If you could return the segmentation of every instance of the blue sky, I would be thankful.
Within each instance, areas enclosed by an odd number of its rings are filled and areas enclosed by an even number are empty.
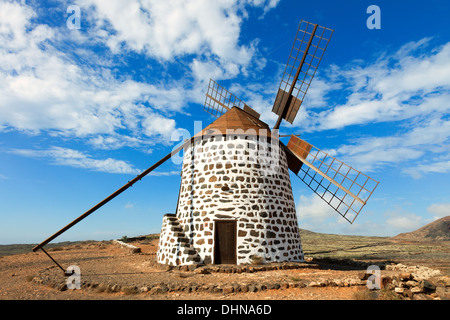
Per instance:
[[[301,134],[303,139],[381,182],[366,207],[351,226],[331,209],[296,177],[292,175],[292,184],[301,228],[327,233],[390,236],[416,229],[450,213],[450,29],[448,23],[450,4],[446,1],[290,1],[286,0],[162,1],[102,1],[98,0],[48,1],[10,1],[0,0],[0,244],[40,242],[99,202],[171,151],[178,142],[176,133],[183,129],[194,135],[194,121],[201,121],[203,128],[215,120],[202,110],[209,79],[214,79],[262,114],[262,120],[273,126],[276,118],[271,109],[297,28],[301,19],[334,29],[334,34],[295,122],[281,125],[281,134]],[[94,239],[100,240],[160,232],[163,214],[175,212],[180,178],[180,164],[169,161],[121,195],[59,237],[54,241]],[[380,7],[381,29],[368,29],[366,22],[372,14],[366,12],[370,4]],[[79,9],[80,16],[67,8],[72,5]]]

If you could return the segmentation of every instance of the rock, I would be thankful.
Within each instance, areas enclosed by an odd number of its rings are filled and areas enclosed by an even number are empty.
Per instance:
[[[141,253],[141,248],[137,247],[127,243],[123,242],[119,240],[113,240],[113,242],[111,243],[115,244],[121,248],[127,249],[130,253],[134,254],[139,253]]]
[[[188,270],[191,271],[195,271],[197,269],[197,265],[196,264],[192,264],[188,266]]]
[[[145,287],[141,287],[139,290],[139,292],[147,292],[151,289],[147,286],[143,286]]]
[[[116,284],[112,286],[111,289],[112,292],[119,292],[121,290],[121,286],[117,284]]]
[[[321,283],[319,282],[313,281],[311,282],[310,282],[308,286],[311,287],[321,287]]]
[[[121,292],[122,292],[127,295],[130,294],[134,294],[138,292],[137,288],[133,286],[125,286],[121,288]]]
[[[415,294],[413,298],[413,300],[430,300],[428,296],[427,298],[427,295],[423,294]]]
[[[435,292],[431,293],[427,296],[429,296],[434,299],[440,299],[438,294]]]
[[[267,286],[268,291],[269,290],[278,289],[281,287],[280,284],[276,283],[269,283]]]
[[[440,296],[445,296],[446,290],[445,286],[439,285],[441,286],[437,286],[436,288],[436,292],[435,290],[436,294],[438,294]]]
[[[234,291],[234,287],[230,285],[227,285],[222,288],[222,293],[227,294],[233,293]]]
[[[307,284],[303,281],[298,281],[300,282],[296,282],[290,287],[299,288],[303,288],[307,287]]]
[[[382,290],[384,288],[388,288],[391,283],[392,285],[393,279],[391,277],[387,276],[382,276],[381,279],[381,286]]]
[[[202,287],[195,285],[193,285],[189,287],[189,292],[195,292],[200,288]]]
[[[152,289],[151,287],[150,294],[158,294],[162,293],[162,287],[158,285],[156,287],[155,285]]]
[[[199,274],[210,274],[210,272],[208,268],[204,267],[199,267],[201,268],[196,268],[194,271],[194,273]]]
[[[57,290],[61,291],[65,291],[67,290],[67,286],[66,283],[61,283],[63,284],[60,284],[56,286]]]
[[[444,276],[440,277],[439,281],[441,281],[446,287],[450,287],[450,277],[448,276]]]
[[[334,279],[334,281],[333,281],[335,286],[339,287],[343,286],[343,281],[340,279]]]
[[[404,284],[409,287],[414,287],[420,284],[416,281],[412,280],[409,280],[404,283]]]
[[[181,271],[188,272],[189,270],[189,266],[187,265],[182,265],[184,266],[180,266],[179,269]]]
[[[407,297],[408,298],[413,298],[414,294],[410,289],[405,289],[403,292],[403,296]]]
[[[405,289],[401,287],[395,287],[394,290],[396,293],[402,294],[403,293]]]
[[[390,265],[386,266],[386,270],[397,270],[402,272],[403,273],[410,273],[416,280],[420,280],[427,279],[431,277],[440,275],[440,270],[437,270],[433,269],[423,266],[408,266],[401,264],[397,264],[395,265]],[[410,279],[405,279],[408,280],[412,280]]]
[[[432,284],[432,283],[427,280],[423,280],[419,283],[419,287],[425,292],[430,292],[435,291],[436,287],[436,286]]]
[[[105,291],[108,293],[110,293],[114,292],[113,290],[114,284],[107,284],[106,287]]]
[[[281,289],[288,289],[290,287],[289,283],[282,283],[281,285]]]
[[[360,280],[358,279],[357,279],[352,278],[348,280],[350,286],[356,286],[361,284]]]
[[[400,273],[399,278],[404,281],[410,280],[413,279],[412,274],[410,273]]]
[[[416,294],[421,293],[423,293],[423,289],[419,287],[413,287],[410,289],[412,293]]]
[[[360,272],[362,273],[359,273],[358,278],[361,280],[367,280],[372,274],[364,272]]]
[[[250,284],[248,287],[248,291],[251,292],[257,292],[257,288],[254,284]]]
[[[213,293],[220,293],[222,292],[222,288],[219,286],[215,286],[212,290]]]
[[[259,291],[263,291],[267,289],[267,286],[264,284],[257,284],[259,285],[255,285],[257,286],[257,290]]]
[[[204,285],[199,288],[198,287],[198,291],[202,291],[207,292],[210,290],[210,286],[205,284],[206,285]]]

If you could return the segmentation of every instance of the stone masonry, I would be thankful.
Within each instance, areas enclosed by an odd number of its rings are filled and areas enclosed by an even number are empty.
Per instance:
[[[170,265],[209,264],[214,262],[214,226],[217,220],[236,220],[236,257],[237,264],[251,263],[253,256],[259,256],[264,262],[303,261],[303,256],[295,207],[290,181],[286,155],[275,138],[270,144],[259,137],[231,136],[216,135],[199,139],[184,150],[184,154],[179,199],[176,214],[164,215],[157,258],[159,263]]]

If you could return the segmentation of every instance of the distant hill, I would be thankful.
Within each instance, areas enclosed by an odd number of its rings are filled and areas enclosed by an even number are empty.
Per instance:
[[[450,216],[446,216],[422,227],[414,231],[406,233],[402,233],[392,238],[394,239],[402,240],[421,241],[450,241]]]
[[[0,245],[0,257],[10,255],[26,253],[32,252],[32,248],[36,246],[38,244],[10,244],[8,245]],[[84,243],[95,242],[91,240],[87,240],[85,241],[67,241],[55,243],[50,243],[44,248],[48,249],[51,249],[73,245]]]

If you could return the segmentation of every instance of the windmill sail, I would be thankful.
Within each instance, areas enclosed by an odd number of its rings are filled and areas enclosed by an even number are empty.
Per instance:
[[[205,101],[204,106],[204,110],[213,116],[217,118],[229,110],[234,106],[238,107],[257,118],[261,115],[254,110],[230,92],[221,86],[214,80],[210,79]]]
[[[363,173],[358,171],[339,160],[331,156],[303,140],[292,135],[286,147],[287,149],[290,169],[310,188],[334,209],[345,219],[351,223],[355,220],[379,183]]]
[[[281,81],[273,107],[272,111],[280,117],[273,129],[278,129],[282,118],[292,124],[304,99],[308,89],[330,40],[334,30],[301,20],[294,43],[289,56]]]

